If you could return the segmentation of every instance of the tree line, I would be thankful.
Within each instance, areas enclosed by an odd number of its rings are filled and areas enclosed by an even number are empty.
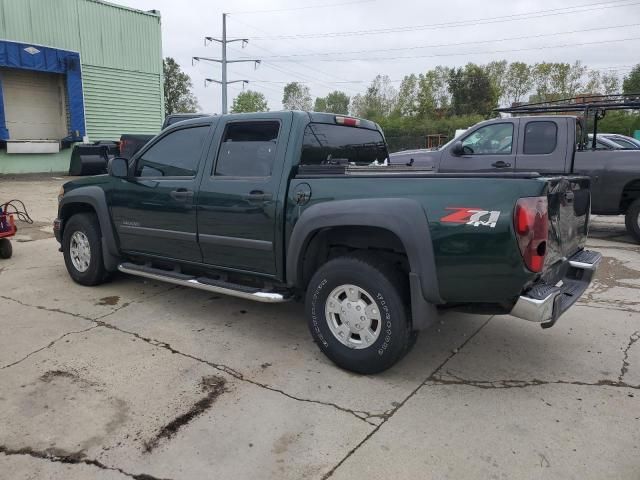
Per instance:
[[[310,110],[353,115],[374,120],[383,126],[388,135],[423,135],[427,133],[443,133],[449,135],[457,128],[461,128],[495,115],[494,109],[500,106],[507,106],[517,103],[555,100],[587,94],[640,93],[640,63],[621,81],[615,72],[590,68],[579,61],[573,63],[553,62],[526,63],[501,60],[484,64],[468,63],[462,67],[438,66],[423,73],[406,75],[396,87],[387,75],[377,75],[363,92],[351,97],[342,91],[336,90],[323,97],[313,98],[308,86],[299,82],[290,82],[284,86],[282,103],[284,110]],[[175,61],[165,60],[165,100],[167,111],[187,107],[192,109],[198,107],[193,96],[181,103],[170,95],[171,91],[185,92],[184,81],[175,82]],[[247,89],[234,98],[231,108],[233,113],[267,111],[269,107],[264,94]],[[613,128],[627,134],[640,125],[638,116],[611,111],[608,116]]]

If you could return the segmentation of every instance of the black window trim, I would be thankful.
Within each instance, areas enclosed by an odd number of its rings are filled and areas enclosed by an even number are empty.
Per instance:
[[[522,154],[527,156],[534,155],[551,155],[555,152],[558,145],[559,128],[557,123],[551,120],[529,120],[524,126],[523,133],[523,139]],[[555,128],[555,141],[553,147],[551,151],[547,153],[526,153],[525,148],[526,150],[527,128],[532,123],[551,123]]]
[[[278,123],[278,135],[275,146],[276,150],[276,158],[274,161],[274,166],[276,163],[278,150],[280,143],[282,128],[282,120],[278,118],[262,118],[253,120],[239,119],[235,119],[225,122],[223,131],[215,151],[215,156],[212,163],[211,170],[209,173],[209,178],[216,181],[223,180],[245,181],[250,180],[258,182],[267,183],[273,176],[273,168],[270,176],[236,176],[216,175],[216,169],[218,162],[219,156],[227,130],[228,126],[232,124],[245,123],[262,123],[269,122]]]
[[[510,122],[498,122],[492,123],[485,125],[479,127],[462,138],[460,140],[464,146],[464,141],[475,133],[484,128],[497,125],[510,125],[512,129],[512,135],[511,148],[509,152],[501,153],[465,153],[464,156],[478,156],[501,155],[513,155],[514,153],[515,134],[516,130],[514,122]]]
[[[131,162],[130,168],[133,174],[132,178],[138,180],[192,180],[196,178],[198,174],[200,165],[203,157],[203,153],[209,139],[211,132],[211,124],[203,123],[204,124],[199,124],[183,126],[172,128],[168,131],[164,131],[155,138],[154,141],[141,151],[137,152]],[[194,175],[188,176],[136,176],[137,164],[144,154],[169,135],[176,132],[193,128],[201,128],[205,126],[208,130],[205,136],[198,161],[195,166]]]

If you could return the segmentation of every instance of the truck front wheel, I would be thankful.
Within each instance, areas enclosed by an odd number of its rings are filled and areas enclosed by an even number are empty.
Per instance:
[[[640,243],[640,199],[636,199],[628,208],[626,213],[625,220],[626,228],[628,232],[636,241]]]
[[[100,227],[96,216],[91,213],[80,213],[72,216],[65,225],[62,242],[64,259],[67,270],[72,279],[81,285],[90,286],[101,284],[107,279],[108,275],[103,262]]]
[[[407,316],[406,295],[402,288],[407,283],[402,274],[392,264],[380,263],[370,257],[337,257],[323,265],[311,279],[306,296],[306,309],[308,324],[313,338],[325,355],[341,368],[363,374],[373,374],[386,370],[402,358],[414,343],[415,336]]]

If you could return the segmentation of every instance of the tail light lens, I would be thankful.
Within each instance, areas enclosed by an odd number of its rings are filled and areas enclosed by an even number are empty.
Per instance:
[[[542,272],[547,247],[548,229],[548,206],[547,197],[528,197],[519,199],[516,204],[514,216],[514,226],[519,248],[525,263],[528,269],[534,272]]]

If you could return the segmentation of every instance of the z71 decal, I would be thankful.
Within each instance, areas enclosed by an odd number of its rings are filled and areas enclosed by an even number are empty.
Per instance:
[[[453,223],[471,225],[475,227],[482,226],[487,226],[491,228],[495,227],[501,213],[500,211],[490,211],[478,208],[458,207],[448,207],[444,210],[452,210],[454,212],[441,218],[440,221],[444,223]]]

